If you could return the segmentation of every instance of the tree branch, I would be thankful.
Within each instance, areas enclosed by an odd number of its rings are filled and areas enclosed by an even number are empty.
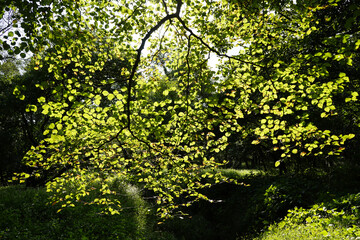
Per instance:
[[[141,54],[146,42],[154,32],[162,26],[165,22],[174,18],[180,18],[179,16],[182,4],[183,4],[181,0],[177,0],[177,5],[176,12],[172,14],[166,16],[159,21],[155,26],[151,28],[142,40],[141,44],[137,51],[137,54],[134,65],[132,67],[131,73],[128,79],[128,88],[127,95],[128,93],[126,109],[127,119],[128,120],[127,125],[128,130],[131,131],[130,121],[131,111],[130,102],[131,104],[131,95],[132,85],[134,81],[134,77],[139,64],[141,60]]]
[[[220,53],[219,51],[212,47],[207,43],[200,37],[195,34],[191,29],[187,27],[185,23],[180,16],[175,17],[177,18],[185,30],[187,31],[193,36],[197,39],[212,52],[216,53],[218,56],[223,57],[227,57],[227,58],[236,60],[240,62],[253,65],[259,67],[263,68],[263,66],[256,64],[252,62],[247,61],[231,56],[230,56],[226,54]]]

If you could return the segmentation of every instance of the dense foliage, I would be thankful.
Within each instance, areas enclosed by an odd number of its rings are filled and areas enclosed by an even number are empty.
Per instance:
[[[5,1],[3,14],[18,10],[13,19],[19,21],[23,30],[5,30],[1,45],[8,55],[26,57],[26,53],[33,54],[34,70],[46,71],[49,76],[36,83],[40,93],[36,103],[29,103],[26,110],[44,115],[43,136],[27,153],[23,160],[32,171],[18,175],[19,179],[48,175],[47,190],[53,194],[52,202],[62,208],[80,203],[106,205],[108,212],[115,214],[121,210],[121,202],[115,197],[118,192],[108,183],[116,176],[137,184],[159,205],[158,212],[163,218],[172,215],[181,207],[202,199],[211,201],[201,190],[217,183],[231,181],[215,169],[228,163],[228,157],[235,154],[250,143],[257,146],[251,152],[263,152],[262,161],[283,168],[287,164],[300,171],[309,166],[328,166],[339,162],[347,140],[354,138],[358,131],[359,49],[359,5],[354,1],[231,1],[157,1],[55,0],[29,4],[16,1]],[[20,85],[13,93],[21,99],[26,98]],[[88,200],[93,191],[100,191],[102,196]],[[219,63],[215,68],[210,65],[215,56]],[[101,186],[92,187],[94,182]]]

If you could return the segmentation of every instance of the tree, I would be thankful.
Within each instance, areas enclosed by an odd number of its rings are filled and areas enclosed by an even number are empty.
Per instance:
[[[37,101],[39,97],[50,94],[51,90],[43,91],[35,86],[48,77],[47,71],[35,71],[31,63],[24,63],[24,61],[16,60],[9,58],[0,66],[0,84],[1,88],[0,93],[0,136],[1,144],[0,153],[2,157],[0,170],[1,174],[1,182],[6,183],[14,171],[25,171],[26,167],[21,162],[24,155],[33,145],[37,145],[43,138],[42,132],[50,119],[39,112],[35,112],[31,110],[40,107]],[[24,68],[24,64],[29,66]],[[25,72],[22,74],[19,72]]]
[[[346,22],[352,29],[351,34],[337,31],[334,36],[319,38],[321,22],[327,11],[339,8],[342,4],[332,0],[321,3],[314,1],[250,1],[246,3],[231,1],[111,1],[76,1],[64,0],[34,5],[31,13],[22,12],[27,36],[22,39],[24,43],[17,51],[33,50],[36,70],[46,65],[54,78],[47,82],[54,87],[51,96],[37,98],[41,108],[32,107],[52,120],[44,132],[44,139],[27,153],[25,161],[36,170],[31,174],[38,177],[43,169],[58,169],[59,176],[47,183],[48,190],[53,193],[53,201],[61,207],[72,206],[80,202],[106,205],[109,212],[118,213],[122,206],[113,196],[117,191],[107,183],[107,179],[117,176],[140,185],[152,193],[162,217],[169,217],[182,206],[187,206],[200,199],[209,200],[200,190],[220,182],[229,181],[215,169],[227,163],[215,157],[226,150],[229,139],[251,139],[252,143],[281,151],[281,159],[276,164],[293,159],[297,162],[309,156],[326,156],[340,154],[347,139],[355,137],[352,132],[334,132],[319,125],[319,119],[331,119],[339,112],[333,100],[341,95],[351,103],[357,100],[358,92],[343,91],[358,75],[350,75],[343,69],[352,64],[359,47],[358,5],[351,3],[352,20]],[[96,73],[103,71],[107,63],[115,58],[127,63],[116,76],[95,79]],[[221,63],[215,71],[208,66],[212,54],[218,55]],[[90,191],[101,191],[105,198],[87,199]],[[308,44],[309,39],[319,39],[327,48]],[[88,184],[92,181],[102,182],[102,189],[94,189]],[[337,70],[330,67],[334,61],[343,67]],[[162,69],[154,65],[154,59],[159,59]],[[233,48],[240,50],[235,54],[227,54]],[[172,80],[173,84],[164,84],[164,79]],[[340,40],[342,48],[336,50]],[[19,174],[26,178],[30,174]],[[120,87],[112,87],[115,82]]]
[[[19,128],[17,124],[20,118],[14,119],[14,114],[10,113],[17,108],[13,108],[15,98],[12,93],[11,79],[19,74],[16,64],[12,61],[8,61],[0,64],[0,105],[1,109],[0,114],[0,142],[1,140],[0,149],[0,153],[2,157],[0,167],[0,182],[4,183],[8,175],[12,174],[11,170],[15,170],[18,168],[14,167],[19,163],[21,156],[14,156],[14,152],[22,152],[17,148],[22,144],[18,142]],[[15,134],[13,133],[18,132]]]

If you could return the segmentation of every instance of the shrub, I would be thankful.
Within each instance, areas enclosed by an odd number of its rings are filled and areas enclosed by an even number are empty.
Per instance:
[[[336,199],[329,203],[323,203],[316,205],[309,209],[297,208],[290,210],[286,217],[278,223],[270,226],[267,232],[262,235],[259,239],[265,240],[268,239],[344,239],[360,239],[360,193],[356,194],[352,194]]]

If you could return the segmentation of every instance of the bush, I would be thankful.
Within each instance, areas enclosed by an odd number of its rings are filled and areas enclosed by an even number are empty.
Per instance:
[[[287,216],[283,220],[276,224],[270,226],[267,232],[264,233],[259,239],[263,240],[272,239],[352,239],[360,239],[360,193],[356,194],[350,194],[339,199],[335,199],[329,203],[323,203],[316,205],[309,209],[297,208],[290,210]]]

